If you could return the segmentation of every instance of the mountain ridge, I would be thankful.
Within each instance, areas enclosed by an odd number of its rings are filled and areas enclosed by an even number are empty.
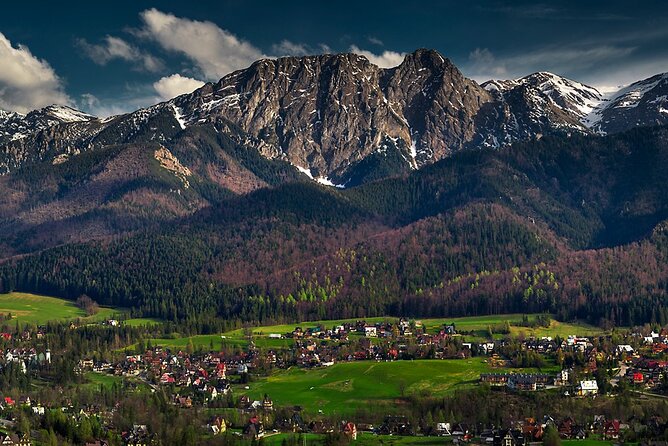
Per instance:
[[[47,159],[64,159],[82,152],[116,144],[156,141],[167,144],[188,126],[211,125],[216,131],[228,134],[239,144],[258,152],[265,158],[288,162],[308,175],[325,183],[352,186],[368,178],[371,171],[399,174],[430,164],[460,150],[484,147],[500,148],[519,141],[554,133],[612,133],[641,125],[654,125],[666,122],[662,94],[665,75],[657,75],[660,82],[641,92],[651,95],[637,107],[618,107],[621,100],[607,100],[593,88],[548,72],[539,72],[511,81],[489,81],[480,85],[464,76],[450,60],[433,50],[421,49],[407,55],[400,65],[387,69],[378,68],[362,56],[349,53],[263,59],[192,92],[132,113],[101,119],[71,110],[66,114],[75,119],[50,118],[34,124],[32,133],[28,131],[27,116],[0,114],[0,172],[7,173],[21,166]],[[50,116],[46,108],[32,115]]]

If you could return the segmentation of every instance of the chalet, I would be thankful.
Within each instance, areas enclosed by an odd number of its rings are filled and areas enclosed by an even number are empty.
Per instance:
[[[2,433],[0,436],[0,445],[15,446],[28,446],[32,445],[29,435],[25,434],[20,437],[16,434],[8,434]]]
[[[266,411],[272,411],[273,409],[273,401],[269,398],[267,394],[265,394],[263,399],[262,402],[262,409]]]
[[[620,428],[621,426],[620,421],[615,419],[616,420],[612,420],[606,421],[604,426],[603,433],[603,437],[608,440],[613,439],[618,439],[620,435]]]
[[[471,430],[467,424],[463,423],[458,423],[452,430],[452,436],[466,441],[472,438],[473,434]]]
[[[357,428],[355,424],[351,422],[344,422],[342,428],[342,432],[351,440],[356,440],[357,438]]]
[[[494,435],[493,440],[493,446],[524,446],[526,443],[525,439],[521,431],[508,429],[499,431]]]
[[[296,327],[294,331],[293,329],[292,336],[295,339],[301,339],[304,337],[304,333],[301,327]]]
[[[335,430],[334,426],[328,422],[323,420],[318,420],[310,422],[308,427],[311,432],[318,434],[326,434],[333,433]]]
[[[225,420],[220,416],[216,416],[207,425],[208,429],[214,436],[226,432],[227,428],[227,424]]]
[[[541,441],[544,433],[543,423],[538,422],[533,418],[527,418],[524,422],[522,426],[522,430],[524,438],[528,441]]]
[[[413,430],[411,424],[406,416],[386,416],[384,421],[379,429],[379,433],[388,435],[392,434],[405,435],[413,435]]]
[[[448,436],[452,435],[450,423],[438,422],[440,423],[436,423],[436,434],[439,436]]]
[[[617,345],[616,349],[616,353],[619,355],[625,354],[627,355],[631,355],[635,352],[632,346],[627,344],[623,344],[621,345]]]
[[[572,434],[575,423],[574,419],[570,417],[567,417],[558,424],[557,428],[559,435],[562,439],[568,439],[572,438]]]
[[[493,373],[485,373],[480,375],[480,381],[488,384],[491,386],[507,386],[509,374]]]
[[[576,394],[579,396],[592,396],[598,394],[598,386],[596,380],[581,380],[576,389]]]
[[[377,328],[374,326],[365,326],[364,329],[364,335],[367,337],[377,337]]]
[[[509,389],[520,391],[535,391],[537,388],[537,380],[536,375],[520,374],[511,374],[508,379],[507,385]]]

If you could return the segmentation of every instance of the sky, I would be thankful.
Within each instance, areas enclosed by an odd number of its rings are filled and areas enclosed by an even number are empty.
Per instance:
[[[399,65],[405,54],[420,48],[434,49],[452,60],[466,76],[479,81],[516,78],[538,71],[550,71],[606,91],[668,70],[668,0],[631,1],[565,0],[548,2],[459,0],[423,1],[346,1],[275,1],[209,0],[172,1],[116,0],[107,2],[35,0],[3,4],[0,20],[0,109],[23,112],[53,104],[69,105],[102,117],[130,111],[185,93],[262,58],[356,51],[383,68]]]

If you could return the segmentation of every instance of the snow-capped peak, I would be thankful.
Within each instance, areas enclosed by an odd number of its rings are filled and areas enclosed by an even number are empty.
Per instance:
[[[586,117],[596,109],[601,103],[603,96],[596,88],[566,78],[549,72],[538,72],[516,80],[517,83],[523,85],[529,85],[536,88],[542,93],[551,99],[559,107],[565,111],[573,113],[585,124]]]
[[[56,105],[52,105],[40,110],[37,110],[36,112],[45,114],[54,118],[64,123],[79,122],[84,122],[97,119],[96,117],[85,113],[68,106]]]
[[[668,73],[664,73],[653,76],[647,79],[636,82],[626,87],[622,88],[612,95],[610,99],[610,107],[627,108],[636,108],[645,95],[656,87],[663,83],[668,84]]]

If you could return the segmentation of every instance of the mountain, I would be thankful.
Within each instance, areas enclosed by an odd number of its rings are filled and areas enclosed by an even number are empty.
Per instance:
[[[305,175],[326,184],[352,186],[387,176],[406,173],[452,155],[461,150],[484,147],[502,148],[516,141],[560,133],[613,133],[640,125],[650,125],[666,122],[662,107],[667,77],[660,75],[627,87],[611,100],[606,100],[595,88],[546,72],[538,72],[517,80],[490,81],[480,85],[468,79],[446,58],[434,51],[421,49],[411,54],[396,68],[382,69],[370,63],[365,57],[353,54],[324,55],[260,60],[246,69],[232,73],[189,94],[128,114],[101,120],[66,107],[47,107],[24,116],[4,113],[0,117],[0,172],[6,173],[42,160],[61,162],[73,155],[114,145],[153,142],[170,145],[186,128],[207,127],[226,135],[236,144],[260,154],[267,159],[288,162]],[[638,106],[629,106],[636,98]]]
[[[607,100],[605,105],[595,112],[594,130],[603,133],[614,133],[640,126],[668,125],[668,73],[663,73],[634,83],[616,92]]]

